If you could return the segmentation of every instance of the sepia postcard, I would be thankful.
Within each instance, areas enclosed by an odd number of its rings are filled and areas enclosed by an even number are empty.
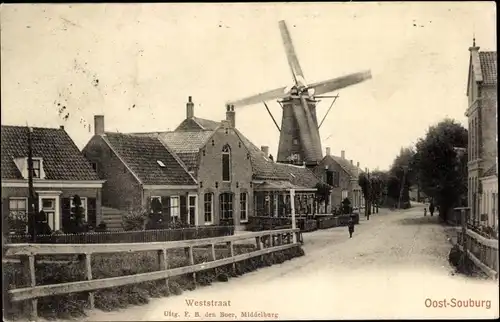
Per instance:
[[[499,319],[498,180],[496,7],[495,2],[401,2],[165,3],[1,3],[1,141],[3,317],[6,321],[202,321],[265,320]]]

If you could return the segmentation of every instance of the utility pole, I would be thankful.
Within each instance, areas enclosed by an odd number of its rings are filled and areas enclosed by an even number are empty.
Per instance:
[[[28,195],[28,226],[30,229],[32,243],[36,243],[36,213],[37,215],[36,206],[36,194],[34,190],[33,179],[33,160],[32,141],[32,137],[33,129],[30,127],[28,127],[28,190],[29,188]]]

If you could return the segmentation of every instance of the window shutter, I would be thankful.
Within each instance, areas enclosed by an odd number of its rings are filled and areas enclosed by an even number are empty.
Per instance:
[[[166,197],[165,196],[161,197],[162,210],[162,214],[164,219],[168,223],[170,223],[171,219],[171,215],[170,210],[171,206],[170,201],[170,197]]]
[[[71,198],[61,198],[62,218],[62,229],[64,232],[69,231],[71,224],[70,220],[71,216]]]
[[[96,202],[96,198],[87,198],[87,211],[88,221],[87,219],[88,224],[95,228],[97,225],[97,215]]]
[[[2,221],[3,233],[5,234],[9,232],[9,208],[9,199],[7,198],[3,198],[2,201]]]

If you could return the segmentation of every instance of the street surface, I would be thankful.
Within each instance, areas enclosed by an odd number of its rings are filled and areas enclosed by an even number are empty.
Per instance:
[[[423,207],[419,205],[408,210],[400,211],[381,210],[381,214],[373,214],[368,222],[363,216],[355,228],[354,237],[350,239],[346,226],[304,234],[304,249],[307,255],[280,264],[258,270],[230,280],[225,283],[217,283],[168,298],[152,299],[148,305],[132,307],[121,311],[108,313],[97,311],[91,312],[86,321],[139,320],[244,320],[253,318],[241,316],[242,312],[267,312],[268,316],[257,316],[253,319],[346,319],[401,318],[489,318],[498,317],[498,283],[454,275],[447,260],[451,245],[445,234],[445,228],[437,223],[437,217],[423,217]],[[190,299],[200,301],[231,301],[230,306],[222,307],[191,307],[185,302]],[[456,300],[469,301],[482,301],[482,307],[458,308]],[[434,301],[446,301],[445,307],[429,308],[425,305]],[[227,313],[221,318],[221,312]]]

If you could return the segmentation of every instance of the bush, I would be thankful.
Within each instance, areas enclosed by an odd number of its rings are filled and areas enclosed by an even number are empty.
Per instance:
[[[123,216],[122,223],[123,229],[126,231],[131,231],[144,230],[148,215],[147,216],[147,211],[145,209],[139,208],[141,209],[134,209],[130,211]]]

